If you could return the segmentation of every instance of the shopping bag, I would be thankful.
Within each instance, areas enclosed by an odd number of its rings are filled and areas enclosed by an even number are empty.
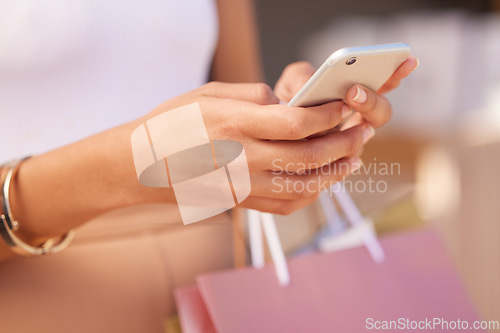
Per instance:
[[[197,285],[216,332],[222,333],[237,332],[362,332],[380,329],[401,332],[428,332],[434,330],[441,332],[454,332],[467,326],[471,329],[478,316],[438,236],[430,228],[385,236],[380,239],[386,258],[382,263],[376,263],[367,254],[365,248],[361,247],[323,254],[314,253],[290,259],[288,263],[291,279],[286,288],[279,284],[271,263],[260,269],[249,268],[204,274],[197,278]]]
[[[174,295],[179,318],[183,332],[200,333],[215,333],[216,331],[200,293],[198,287],[195,285],[175,289]]]

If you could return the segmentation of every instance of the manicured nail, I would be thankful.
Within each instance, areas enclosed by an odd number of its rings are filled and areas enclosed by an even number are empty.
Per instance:
[[[373,127],[369,126],[367,126],[363,131],[363,143],[365,143],[369,141],[375,134],[375,129]]]
[[[344,104],[341,109],[341,115],[342,119],[345,119],[351,112],[351,111],[350,107],[345,104]]]
[[[356,94],[353,99],[356,103],[362,104],[362,103],[366,102],[367,98],[367,93],[362,89],[358,86],[356,88]]]
[[[350,160],[350,166],[349,173],[353,173],[360,169],[363,164],[362,160],[358,157],[352,157]]]

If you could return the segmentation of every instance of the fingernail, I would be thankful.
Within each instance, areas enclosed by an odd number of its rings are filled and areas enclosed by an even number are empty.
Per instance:
[[[362,89],[358,86],[356,88],[356,94],[353,99],[353,101],[360,104],[366,102],[367,98],[367,93]]]
[[[367,126],[363,131],[363,143],[365,143],[369,141],[375,134],[375,129],[373,127],[369,126]]]
[[[360,169],[363,164],[362,160],[358,157],[352,157],[350,160],[350,167],[349,172],[352,173],[353,173]]]
[[[419,59],[417,57],[416,59],[417,63],[413,70],[415,70],[419,67],[420,63]]]
[[[351,112],[351,111],[350,107],[345,104],[344,104],[341,109],[341,115],[342,119],[346,118]]]

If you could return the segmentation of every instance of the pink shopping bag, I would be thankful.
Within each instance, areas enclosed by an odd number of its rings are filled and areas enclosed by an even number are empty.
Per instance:
[[[193,285],[176,289],[174,294],[179,318],[183,332],[186,333],[215,333],[216,331],[200,293],[197,285]]]
[[[197,284],[204,303],[217,333],[249,332],[352,332],[379,331],[416,332],[455,332],[466,327],[477,333],[482,330],[472,328],[478,316],[443,246],[433,231],[428,229],[396,234],[380,238],[386,254],[386,261],[378,264],[372,260],[363,247],[325,254],[317,253],[303,256],[288,260],[291,282],[286,288],[279,285],[272,264],[258,270],[250,268],[206,274],[198,277]]]

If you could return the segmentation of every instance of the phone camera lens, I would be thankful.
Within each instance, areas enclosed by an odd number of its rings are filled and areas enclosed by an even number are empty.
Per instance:
[[[356,57],[351,57],[353,58],[349,58],[346,62],[346,65],[353,65],[356,61],[357,60]]]

